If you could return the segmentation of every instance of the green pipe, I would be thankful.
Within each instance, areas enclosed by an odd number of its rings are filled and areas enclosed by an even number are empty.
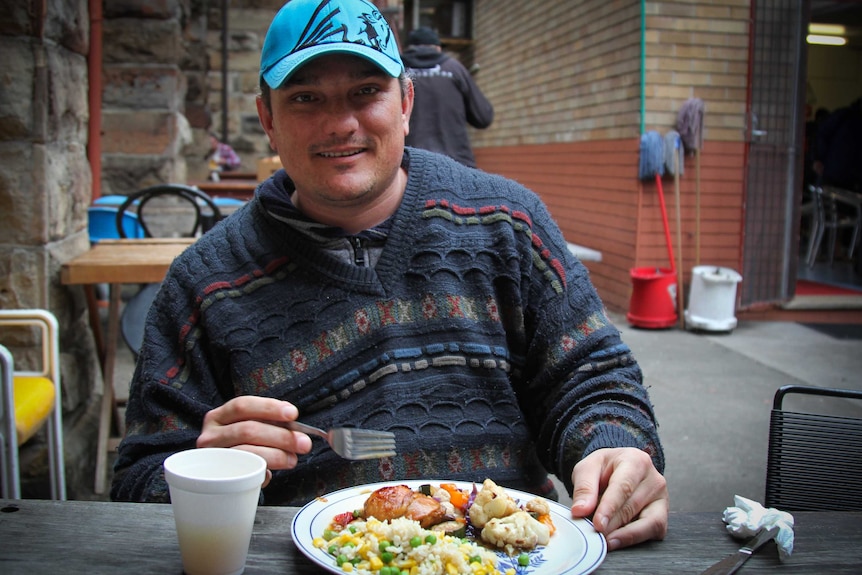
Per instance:
[[[646,43],[645,39],[646,27],[646,17],[645,6],[646,0],[640,0],[640,7],[641,15],[640,24],[641,28],[640,33],[640,118],[640,134],[645,134],[645,94],[646,78],[645,63]]]

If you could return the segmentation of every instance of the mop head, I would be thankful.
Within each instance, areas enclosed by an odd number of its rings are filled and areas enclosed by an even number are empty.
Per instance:
[[[676,155],[679,176],[684,173],[684,152],[679,132],[671,130],[664,136],[663,155],[663,160],[667,174],[676,175],[674,165],[674,158]]]
[[[647,131],[641,137],[640,143],[639,176],[640,179],[653,179],[656,175],[663,176],[665,171],[664,161],[663,142],[661,135],[656,131]]]
[[[679,111],[677,121],[677,129],[687,150],[695,150],[701,148],[703,143],[703,129],[704,101],[698,98],[691,98],[684,103]]]

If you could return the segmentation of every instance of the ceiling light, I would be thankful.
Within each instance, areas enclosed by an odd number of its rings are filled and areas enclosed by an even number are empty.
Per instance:
[[[835,46],[841,46],[846,45],[847,39],[840,36],[834,36],[813,34],[809,34],[806,38],[808,44],[826,45]]]
[[[808,27],[809,34],[823,35],[843,36],[846,32],[846,28],[844,25],[836,24],[826,24],[810,23]]]

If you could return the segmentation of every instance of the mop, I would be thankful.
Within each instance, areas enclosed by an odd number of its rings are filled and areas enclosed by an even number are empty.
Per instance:
[[[680,134],[685,149],[694,152],[696,169],[695,188],[695,266],[700,266],[700,199],[700,150],[703,144],[704,101],[698,98],[691,98],[684,103],[680,109],[677,120],[677,129]]]
[[[675,272],[675,262],[669,228],[661,178],[664,174],[665,170],[663,143],[661,135],[655,131],[647,131],[641,136],[640,145],[639,178],[643,180],[655,178],[660,204],[663,224],[670,264],[671,273]]]
[[[679,183],[680,175],[683,171],[683,148],[679,132],[672,130],[665,135],[664,142],[664,152],[663,156],[666,170],[674,176],[675,204],[677,247],[677,263],[676,267],[678,288],[677,299],[679,325],[680,329],[685,329],[684,310],[684,299],[682,233],[680,188]]]

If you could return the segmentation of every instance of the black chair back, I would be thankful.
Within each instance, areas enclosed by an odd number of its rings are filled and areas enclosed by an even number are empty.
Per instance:
[[[147,206],[150,201],[156,198],[168,196],[174,197],[191,206],[193,211],[193,217],[186,231],[181,234],[185,237],[194,237],[211,229],[222,217],[221,212],[218,206],[209,195],[194,187],[181,184],[159,184],[135,192],[129,195],[118,209],[116,218],[118,234],[123,238],[127,237],[122,225],[123,215],[127,210],[132,210],[137,214],[139,222],[144,231],[146,237],[156,237],[152,232],[152,221],[148,222],[148,217],[154,217],[156,210],[147,212]]]
[[[775,394],[770,423],[765,502],[766,506],[788,511],[862,510],[862,419],[848,415],[862,408],[862,403],[851,402],[844,414],[837,414],[834,408],[842,405],[831,400],[821,402],[833,405],[833,409],[820,409],[802,412],[786,410],[783,406],[785,398],[791,394],[862,401],[862,391],[806,386],[789,385],[779,388]]]

